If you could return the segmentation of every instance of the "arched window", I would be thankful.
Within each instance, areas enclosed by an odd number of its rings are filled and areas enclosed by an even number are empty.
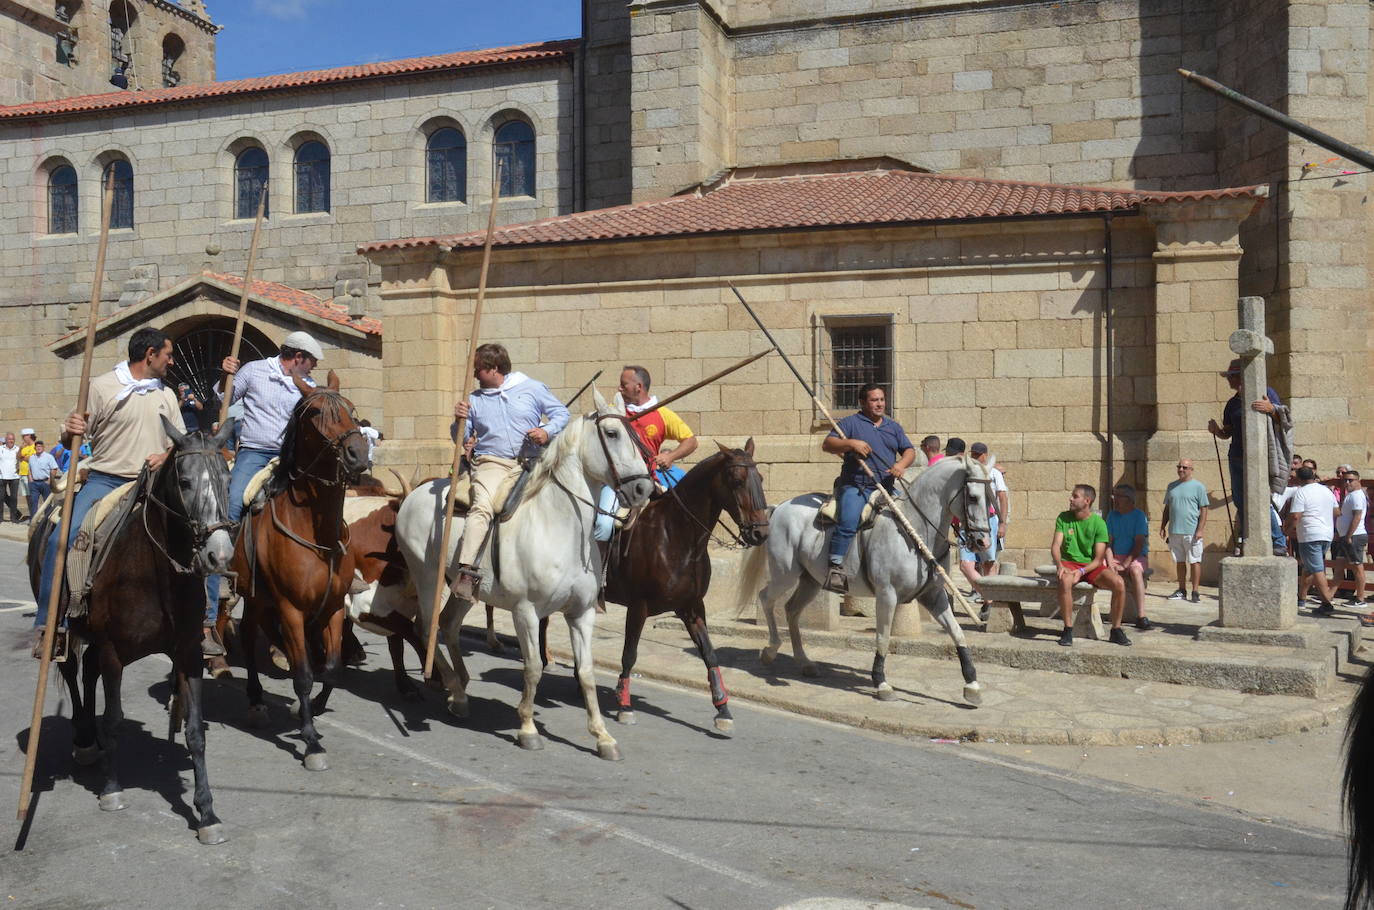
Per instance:
[[[103,200],[103,191],[112,173],[114,178],[113,199],[110,221],[110,229],[129,228],[134,227],[133,202],[133,172],[129,161],[120,158],[108,162],[102,173],[101,191]]]
[[[450,126],[433,131],[427,142],[427,203],[465,201],[466,175],[466,142],[461,131]]]
[[[245,149],[237,155],[235,163],[235,218],[242,219],[255,218],[260,197],[269,180],[269,165],[266,153],[261,147],[252,146]],[[268,214],[268,208],[264,207],[264,216]]]
[[[137,19],[137,12],[128,4],[127,0],[113,0],[109,8],[109,26],[112,67],[110,82],[120,89],[127,89],[129,85],[128,71],[132,63],[132,47],[131,34]]]
[[[78,211],[77,174],[74,168],[69,165],[64,164],[53,168],[49,173],[48,188],[48,234],[61,234],[76,233],[78,229]]]
[[[295,213],[326,212],[330,210],[330,153],[323,143],[311,140],[304,143],[297,149],[295,160],[296,202]]]
[[[501,175],[499,193],[501,197],[535,195],[535,138],[533,128],[524,120],[511,120],[496,130],[494,140],[494,161],[500,168]]]
[[[168,34],[164,39],[162,45],[161,76],[163,87],[174,87],[180,84],[181,75],[175,68],[185,49],[185,45],[182,39],[176,34]]]

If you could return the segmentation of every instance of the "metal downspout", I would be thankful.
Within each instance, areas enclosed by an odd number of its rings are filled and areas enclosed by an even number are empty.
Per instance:
[[[1103,214],[1105,239],[1104,248],[1104,263],[1105,281],[1102,300],[1103,304],[1105,341],[1103,361],[1105,372],[1106,412],[1105,420],[1106,438],[1104,465],[1104,480],[1100,501],[1111,503],[1110,491],[1115,480],[1114,448],[1115,444],[1114,431],[1114,331],[1111,295],[1113,277],[1112,213]]]

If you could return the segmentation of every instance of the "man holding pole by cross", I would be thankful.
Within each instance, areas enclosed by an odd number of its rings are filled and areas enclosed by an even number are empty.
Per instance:
[[[837,522],[829,543],[829,571],[823,587],[842,595],[848,592],[848,578],[843,567],[844,560],[858,528],[864,506],[875,491],[879,481],[890,494],[896,481],[915,460],[915,449],[899,424],[885,417],[886,399],[884,390],[878,384],[867,384],[859,390],[860,411],[838,421],[838,432],[833,429],[822,443],[823,451],[845,458],[835,488]],[[865,461],[871,471],[865,472],[859,465],[860,460]]]

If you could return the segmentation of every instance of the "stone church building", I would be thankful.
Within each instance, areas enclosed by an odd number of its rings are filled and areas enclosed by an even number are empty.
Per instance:
[[[581,38],[227,82],[214,82],[215,26],[204,4],[190,0],[0,0],[0,85],[0,375],[24,382],[0,407],[4,423],[53,427],[72,402],[107,175],[115,186],[98,364],[112,361],[136,324],[171,325],[184,377],[206,388],[228,343],[259,200],[267,208],[249,315],[251,347],[262,353],[294,327],[319,332],[359,409],[386,430],[385,463],[435,469],[448,462],[446,423],[460,378],[486,216],[495,196],[499,223],[482,335],[507,341],[519,366],[568,396],[596,371],[641,362],[665,395],[765,345],[727,285],[737,286],[829,399],[847,408],[859,383],[882,381],[908,434],[986,440],[1007,468],[1012,507],[1008,544],[1024,564],[1043,558],[1053,519],[1074,482],[1134,481],[1153,516],[1177,457],[1193,456],[1221,511],[1220,476],[1206,424],[1230,393],[1220,376],[1241,293],[1267,300],[1271,383],[1296,408],[1299,450],[1324,465],[1369,463],[1371,225],[1364,173],[1186,83],[1175,70],[1194,69],[1355,145],[1369,146],[1370,5],[1356,2],[1125,0],[922,2],[892,0],[584,0]],[[824,424],[776,356],[686,399],[680,412],[703,436],[727,442],[758,439],[770,500],[828,485],[835,465],[818,451]],[[1218,551],[1227,527],[1220,513],[1209,524]]]

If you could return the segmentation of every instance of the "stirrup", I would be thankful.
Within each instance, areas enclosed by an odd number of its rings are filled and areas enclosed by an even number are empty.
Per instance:
[[[481,577],[476,568],[469,566],[460,566],[457,576],[450,585],[451,594],[460,599],[475,602],[475,596],[476,588],[480,585]]]
[[[842,595],[848,593],[848,577],[841,567],[832,565],[829,570],[823,586],[828,591]]]
[[[222,657],[226,654],[226,650],[218,635],[216,627],[212,625],[204,625],[201,646],[201,653],[204,658]]]

